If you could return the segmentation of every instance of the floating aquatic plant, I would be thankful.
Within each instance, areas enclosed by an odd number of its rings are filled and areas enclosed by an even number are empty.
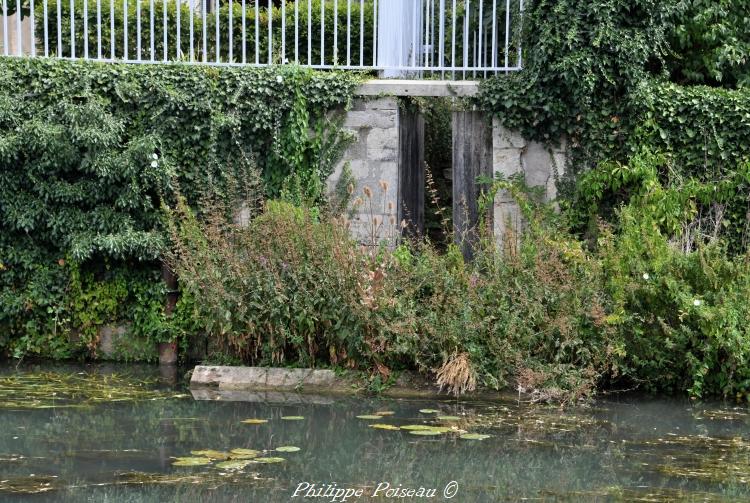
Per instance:
[[[461,418],[457,416],[451,416],[445,415],[447,416],[437,416],[436,419],[443,421],[459,421],[463,418]]]
[[[7,492],[18,494],[38,494],[60,489],[62,488],[62,484],[56,476],[39,476],[31,475],[24,477],[17,477],[7,478],[0,475],[0,493]]]
[[[29,373],[23,372],[0,377],[0,408],[13,410],[24,409],[75,408],[86,407],[101,403],[156,400],[187,397],[188,395],[155,389],[156,380],[140,379],[114,374],[104,374],[93,372],[66,373],[48,372]]]
[[[268,423],[268,420],[264,419],[260,419],[252,418],[241,421],[241,423],[253,425],[258,425]]]
[[[279,419],[290,421],[298,421],[306,419],[303,417],[305,416],[283,416]]]
[[[260,456],[261,452],[256,450],[248,449],[238,448],[236,449],[232,449],[229,453],[231,459],[251,459]]]
[[[417,430],[409,431],[409,433],[413,435],[424,436],[435,436],[444,434],[445,432],[434,429],[429,429],[425,430]]]
[[[467,433],[460,435],[460,438],[466,440],[484,440],[492,437],[490,436],[492,435],[484,434],[470,433]]]
[[[297,452],[301,450],[299,447],[293,446],[282,446],[276,448],[275,451],[280,452]]]
[[[383,418],[379,415],[359,415],[355,418],[366,420],[379,420]]]
[[[284,458],[278,457],[265,457],[261,458],[256,458],[252,461],[255,463],[266,464],[270,464],[284,462],[285,460]]]
[[[201,466],[211,464],[212,460],[206,457],[179,457],[171,464],[174,466]]]
[[[232,459],[234,460],[224,461],[216,464],[215,467],[224,470],[241,470],[245,468],[254,461],[247,459]]]
[[[440,412],[439,410],[433,409],[420,409],[419,412],[425,414],[436,414]]]
[[[190,453],[195,456],[196,456],[209,458],[213,460],[226,460],[230,458],[230,453],[222,451],[214,450],[195,450]]]

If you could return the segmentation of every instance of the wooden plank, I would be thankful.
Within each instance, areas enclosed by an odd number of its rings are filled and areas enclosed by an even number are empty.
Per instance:
[[[400,110],[399,125],[399,143],[400,147],[399,158],[399,220],[405,220],[408,225],[403,231],[403,235],[415,237],[424,235],[424,201],[425,177],[424,154],[424,118],[416,107],[405,106]]]
[[[486,117],[479,111],[454,111],[452,119],[453,143],[453,225],[455,242],[460,246],[466,259],[471,259],[473,255],[473,247],[479,239],[478,227],[479,221],[478,204],[481,186],[477,182],[478,176],[492,176],[492,146],[491,127]]]

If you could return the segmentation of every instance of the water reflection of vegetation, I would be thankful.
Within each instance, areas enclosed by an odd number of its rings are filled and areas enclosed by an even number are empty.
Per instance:
[[[611,409],[560,409],[556,407],[428,401],[382,401],[340,399],[327,404],[300,403],[284,404],[178,400],[101,401],[96,408],[29,409],[23,413],[0,416],[4,436],[0,434],[0,500],[4,494],[39,493],[35,498],[47,501],[234,501],[239,493],[247,501],[288,501],[291,490],[298,481],[331,481],[358,487],[373,487],[384,479],[392,484],[441,486],[451,480],[459,481],[464,501],[492,501],[543,498],[565,500],[672,501],[676,499],[719,501],[750,497],[746,481],[750,463],[746,427],[740,410],[672,407],[669,415],[641,406],[614,404]],[[270,458],[279,446],[301,446],[278,464],[219,465],[174,467],[174,459],[209,452],[259,453]],[[492,436],[482,441],[466,440],[455,434],[415,436],[400,426],[420,425]],[[168,396],[180,393],[159,390],[152,385],[143,389]],[[266,424],[242,423],[249,418],[264,419]],[[672,436],[668,429],[679,426],[684,433]],[[297,416],[305,419],[289,422],[281,418]],[[363,415],[378,416],[377,420],[357,419]],[[373,424],[387,424],[390,429],[372,428]]]

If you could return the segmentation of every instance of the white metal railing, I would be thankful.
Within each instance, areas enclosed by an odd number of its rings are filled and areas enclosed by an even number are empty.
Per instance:
[[[463,78],[522,69],[522,54],[519,37],[524,5],[521,0],[135,0],[2,0],[1,45],[0,54],[8,56],[34,56],[142,63],[178,61],[188,63],[218,65],[261,65],[293,63],[314,68],[332,68],[380,71],[383,76],[418,76],[435,73]]]

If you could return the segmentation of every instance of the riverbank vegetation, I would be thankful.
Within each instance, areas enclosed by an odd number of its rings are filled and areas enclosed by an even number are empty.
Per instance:
[[[332,112],[348,106],[357,76],[306,71],[294,66],[251,69],[143,66],[6,59],[0,66],[0,347],[9,357],[40,356],[62,359],[100,357],[102,326],[126,324],[125,343],[108,358],[154,360],[154,342],[179,342],[185,352],[190,335],[205,336],[212,361],[265,365],[326,366],[365,372],[377,387],[389,383],[404,369],[419,369],[454,394],[480,387],[517,388],[540,400],[576,400],[606,389],[641,389],[746,400],[750,394],[750,264],[747,221],[750,204],[750,103],[747,60],[736,56],[748,44],[738,20],[700,2],[619,1],[589,4],[565,0],[539,0],[528,5],[523,73],[487,78],[473,104],[496,116],[504,126],[548,145],[567,138],[569,155],[558,201],[546,203],[520,179],[485,180],[484,213],[497,190],[506,192],[518,202],[526,223],[503,236],[491,236],[488,217],[480,223],[474,259],[466,262],[447,228],[388,247],[381,229],[397,235],[403,222],[372,219],[373,231],[365,244],[351,239],[350,211],[379,205],[382,187],[354,187],[345,176],[334,194],[327,194],[325,183],[350,139]],[[160,270],[167,263],[179,276],[180,300],[168,313]],[[714,25],[697,26],[719,16],[732,36],[727,44],[707,44],[698,59],[693,40],[710,40]],[[433,226],[448,222],[439,197],[432,197],[429,214]],[[444,138],[445,127],[431,125],[431,138]],[[719,2],[731,12],[742,2]]]

